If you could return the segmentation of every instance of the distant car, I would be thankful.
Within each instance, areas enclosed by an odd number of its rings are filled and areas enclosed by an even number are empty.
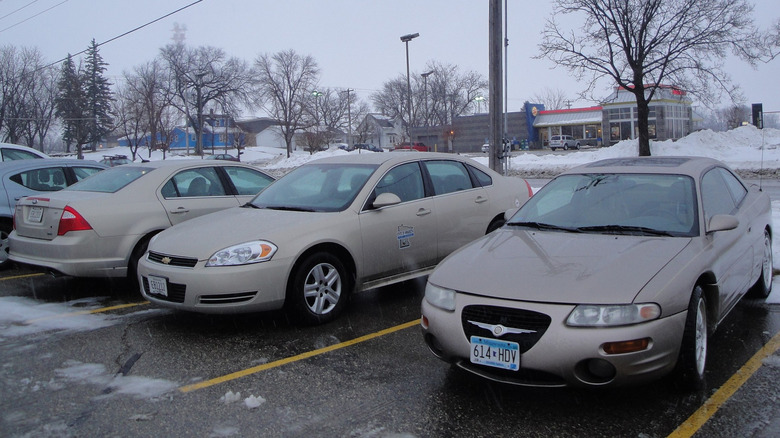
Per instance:
[[[745,293],[761,298],[768,296],[772,286],[772,230],[770,198],[755,186],[748,187],[724,163],[704,157],[637,157],[602,160],[566,171],[539,190],[500,230],[466,245],[441,262],[428,279],[422,307],[423,336],[431,351],[438,357],[472,373],[496,381],[528,386],[614,386],[648,382],[673,372],[680,384],[697,389],[704,381],[709,337]],[[739,335],[725,332],[724,337]]]
[[[286,174],[246,205],[188,221],[159,234],[150,242],[148,254],[139,262],[138,273],[143,295],[158,306],[203,313],[233,313],[262,311],[286,307],[290,313],[304,323],[323,323],[333,319],[344,309],[351,293],[427,275],[440,260],[457,248],[499,227],[504,221],[504,212],[525,202],[531,194],[530,186],[521,178],[502,176],[472,160],[449,154],[424,153],[406,154],[372,154],[365,153],[325,158],[307,163]]]
[[[408,150],[412,149],[421,152],[425,152],[429,151],[428,147],[424,143],[420,142],[402,142],[395,147],[395,150]]]
[[[0,143],[0,162],[28,159],[50,158],[45,154],[35,149],[25,146],[7,143]]]
[[[0,163],[0,187],[3,193],[0,197],[0,267],[7,265],[8,253],[8,235],[12,232],[14,209],[18,200],[26,196],[44,194],[60,190],[108,167],[93,161],[67,159],[51,159],[43,160],[17,160]]]
[[[488,153],[490,150],[490,144],[487,143],[482,145],[481,150],[484,153]]]
[[[214,211],[244,204],[272,182],[273,178],[249,165],[220,161],[190,160],[166,160],[113,167],[59,192],[24,198],[18,202],[15,211],[15,229],[9,236],[10,260],[58,273],[80,277],[120,277],[130,274],[134,280],[137,260],[146,250],[146,245],[153,235],[170,226]],[[220,234],[226,230],[214,229],[209,233]],[[234,224],[230,228],[239,228],[244,225]],[[188,239],[201,239],[200,235]]]
[[[354,144],[353,149],[364,150],[366,150],[374,152],[384,152],[383,149],[372,144],[359,143],[355,143],[357,144]]]
[[[126,155],[104,155],[102,160],[99,162],[112,167],[120,165],[133,163]]]
[[[229,154],[216,154],[214,155],[208,155],[204,158],[210,160],[219,160],[230,161],[239,162],[240,160],[236,157],[233,156]]]
[[[550,150],[554,151],[558,148],[562,148],[563,150],[567,150],[570,148],[580,149],[581,145],[580,141],[576,140],[572,136],[568,135],[554,135],[550,137],[549,144]]]

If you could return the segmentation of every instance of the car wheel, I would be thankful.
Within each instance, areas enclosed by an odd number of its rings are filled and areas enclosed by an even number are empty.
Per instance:
[[[677,377],[681,386],[687,389],[699,389],[703,386],[707,352],[708,333],[706,303],[702,288],[697,285],[692,294],[688,309],[680,351],[676,368]]]
[[[551,147],[551,150],[554,151],[557,149],[555,147]]]
[[[128,261],[127,277],[131,285],[135,286],[139,286],[137,275],[137,270],[138,264],[140,260],[144,255],[147,251],[149,242],[152,236],[146,236],[138,243],[131,254],[129,262]]]
[[[565,151],[568,150],[568,144],[564,144],[563,146],[563,150]]]
[[[576,150],[580,150],[581,148],[580,142],[579,144],[578,142],[575,146]]]
[[[10,266],[11,262],[9,259],[9,245],[8,238],[9,232],[3,228],[0,232],[0,270]]]
[[[771,236],[768,230],[764,230],[763,258],[760,277],[754,285],[750,289],[747,294],[748,297],[755,298],[767,298],[771,292],[773,279],[773,266],[772,243]]]
[[[312,325],[328,322],[336,318],[346,306],[351,285],[351,281],[346,269],[338,258],[328,253],[320,252],[309,255],[293,272],[291,280],[288,287],[285,305],[301,322]]]

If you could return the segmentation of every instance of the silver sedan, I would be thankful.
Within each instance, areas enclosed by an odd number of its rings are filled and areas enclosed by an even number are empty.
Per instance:
[[[250,165],[221,161],[189,160],[169,160],[112,167],[59,192],[24,198],[18,202],[15,211],[15,229],[9,237],[10,259],[16,262],[35,266],[57,273],[82,277],[120,277],[128,275],[134,282],[136,261],[145,253],[149,239],[158,232],[180,222],[219,210],[245,204],[274,179]]]
[[[422,324],[425,341],[436,356],[463,369],[489,379],[521,385],[546,386],[601,386],[645,382],[672,373],[684,386],[699,387],[704,380],[709,336],[745,293],[766,298],[772,286],[772,228],[769,197],[755,186],[748,187],[725,165],[712,159],[685,157],[650,157],[603,160],[567,171],[544,186],[501,229],[462,248],[443,261],[429,277],[422,306]]]
[[[504,177],[471,160],[448,154],[416,153],[412,154],[361,154],[321,159],[305,164],[281,178],[244,207],[231,209],[192,220],[160,233],[150,242],[148,255],[139,262],[138,273],[143,295],[153,303],[165,307],[205,313],[228,313],[261,311],[285,307],[305,323],[322,323],[335,318],[344,307],[350,293],[427,275],[441,259],[459,247],[501,226],[507,209],[517,208],[529,198],[531,191],[524,179]]]

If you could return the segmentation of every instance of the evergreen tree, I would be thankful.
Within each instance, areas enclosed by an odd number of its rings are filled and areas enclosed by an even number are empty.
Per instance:
[[[71,144],[76,144],[79,159],[83,158],[81,146],[89,140],[89,132],[86,124],[89,120],[86,113],[86,102],[80,73],[76,68],[71,55],[69,53],[62,65],[61,73],[58,85],[58,91],[55,101],[55,114],[63,123],[63,139],[66,144],[66,151],[70,152]]]
[[[100,55],[98,45],[94,38],[86,52],[86,57],[83,81],[86,101],[87,116],[92,119],[89,125],[89,140],[92,144],[92,151],[96,149],[97,143],[107,134],[113,130],[113,117],[111,113],[111,105],[112,101],[111,84],[104,75],[107,64]]]

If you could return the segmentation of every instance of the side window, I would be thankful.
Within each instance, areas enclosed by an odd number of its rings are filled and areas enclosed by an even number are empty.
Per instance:
[[[732,196],[736,205],[740,205],[742,201],[747,194],[747,191],[740,181],[730,172],[723,168],[718,168],[718,169],[728,188],[730,193]]]
[[[179,172],[163,186],[162,195],[167,198],[174,197],[193,197],[222,196],[226,193],[220,181],[215,169],[211,167],[204,167],[206,168],[189,169]]]
[[[388,171],[375,187],[374,193],[374,197],[380,194],[388,192],[395,194],[404,202],[410,201],[424,197],[424,189],[422,175],[418,162],[413,162],[400,165]]]
[[[16,183],[35,191],[59,191],[67,186],[64,170],[58,167],[53,168],[34,169],[11,176],[10,179]]]
[[[469,169],[479,182],[480,186],[485,187],[491,186],[493,184],[492,177],[486,173],[472,166],[468,166]]]
[[[9,161],[25,159],[37,159],[42,158],[35,154],[27,151],[14,149],[2,149],[1,154],[2,152],[2,161]]]
[[[223,167],[231,181],[235,187],[239,195],[255,195],[270,184],[273,180],[272,178],[261,172],[241,167]]]
[[[424,163],[431,177],[435,194],[439,195],[473,188],[468,172],[464,165],[460,162],[445,160],[436,160],[434,161],[426,161]]]
[[[88,167],[71,167],[76,177],[77,181],[81,181],[81,180],[98,172],[104,169],[100,168]]]
[[[702,202],[706,223],[708,223],[712,216],[718,214],[730,214],[734,211],[736,206],[728,187],[722,177],[722,175],[718,168],[714,168],[706,173],[703,177],[701,182]]]

